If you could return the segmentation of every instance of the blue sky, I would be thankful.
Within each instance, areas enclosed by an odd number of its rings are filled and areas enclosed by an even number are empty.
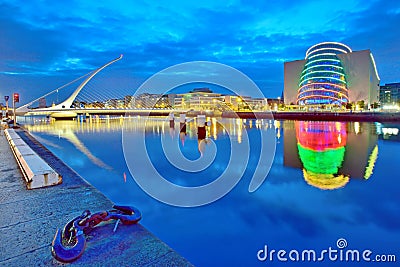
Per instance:
[[[124,58],[107,73],[108,82],[118,84],[133,92],[139,85],[153,74],[174,64],[200,60],[213,61],[229,65],[248,75],[268,97],[279,97],[283,89],[283,62],[304,58],[305,51],[312,45],[324,41],[344,42],[354,50],[371,49],[376,61],[382,84],[400,81],[400,1],[323,0],[317,1],[305,0],[291,1],[287,0],[273,1],[193,1],[67,1],[25,1],[6,1],[0,2],[0,102],[3,102],[3,95],[10,94],[14,91],[20,92],[22,103],[32,100],[55,88],[84,74],[123,54]]]

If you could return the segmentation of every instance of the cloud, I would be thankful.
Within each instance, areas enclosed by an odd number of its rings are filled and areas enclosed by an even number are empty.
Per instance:
[[[355,17],[350,26],[353,32],[343,41],[351,44],[353,49],[370,49],[374,56],[382,83],[399,81],[400,77],[399,72],[396,70],[400,69],[400,48],[398,44],[400,42],[400,38],[398,25],[400,25],[400,14],[397,12],[400,7],[400,3],[396,1],[380,1],[375,3],[368,9],[361,13],[354,15]]]

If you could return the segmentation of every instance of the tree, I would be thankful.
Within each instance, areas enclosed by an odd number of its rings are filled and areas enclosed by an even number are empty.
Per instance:
[[[365,104],[364,100],[361,100],[356,103],[358,104],[360,109],[364,109],[365,105]]]
[[[380,106],[379,103],[375,102],[371,105],[372,110],[373,109],[376,109]]]

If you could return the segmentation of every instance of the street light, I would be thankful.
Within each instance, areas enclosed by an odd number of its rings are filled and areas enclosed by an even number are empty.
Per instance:
[[[8,104],[9,96],[4,96],[4,98],[6,102],[6,118],[8,118],[8,111],[9,105]]]
[[[15,103],[19,103],[19,93],[14,93],[13,96],[13,111],[14,121],[14,125],[16,125],[16,114]]]
[[[279,111],[281,97],[278,96],[278,109]]]

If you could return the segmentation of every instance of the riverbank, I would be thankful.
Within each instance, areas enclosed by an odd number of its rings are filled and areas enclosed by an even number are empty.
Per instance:
[[[76,173],[36,140],[26,131],[20,129],[16,131],[22,139],[53,168],[62,175],[64,181],[61,185],[32,190],[27,190],[21,173],[2,130],[0,134],[0,214],[0,234],[1,238],[0,247],[0,266],[57,266],[62,265],[51,256],[51,243],[58,228],[62,228],[68,221],[79,215],[86,209],[95,212],[112,209],[113,203],[95,188],[86,182]],[[91,266],[95,265],[112,266],[192,266],[189,262],[139,224],[131,225],[119,224],[118,228],[114,234],[115,221],[111,221],[98,225],[89,235],[87,245],[82,257],[72,263],[77,266]]]

